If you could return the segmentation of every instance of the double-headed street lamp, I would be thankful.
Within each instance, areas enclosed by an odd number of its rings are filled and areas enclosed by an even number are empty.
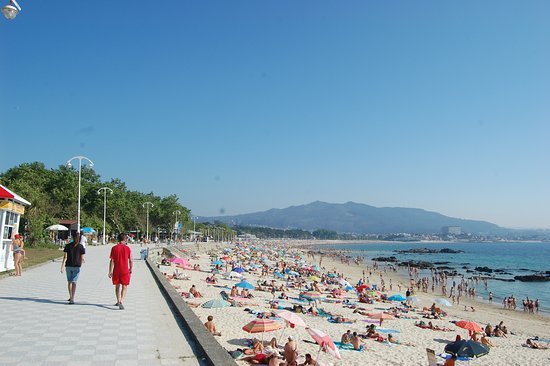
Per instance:
[[[67,167],[71,168],[72,166],[71,161],[77,159],[79,163],[78,176],[78,199],[77,220],[77,232],[80,233],[80,211],[81,204],[80,206],[81,192],[81,178],[82,162],[83,160],[87,161],[90,168],[94,166],[93,162],[88,158],[83,156],[76,156],[74,157],[73,157],[67,161]]]
[[[102,190],[104,194],[104,211],[103,230],[103,245],[107,244],[106,243],[106,233],[105,235],[106,227],[106,194],[108,190],[112,195],[113,191],[111,188],[107,187],[103,187],[99,189],[98,189],[97,193],[100,194]]]
[[[146,202],[141,206],[146,207],[147,217],[146,237],[147,243],[149,240],[149,209],[150,207],[154,207],[154,204],[150,202]]]

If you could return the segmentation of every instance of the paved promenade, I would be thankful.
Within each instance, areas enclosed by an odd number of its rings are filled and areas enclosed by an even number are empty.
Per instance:
[[[197,365],[205,363],[199,361],[192,345],[185,335],[157,286],[145,262],[139,259],[139,246],[131,245],[134,262],[133,275],[124,304],[126,310],[119,310],[115,305],[114,287],[107,275],[110,249],[113,245],[103,246],[88,246],[85,260],[78,282],[74,305],[67,305],[68,294],[65,274],[60,273],[60,260],[23,272],[23,277],[8,277],[0,280],[0,365],[116,365]]]

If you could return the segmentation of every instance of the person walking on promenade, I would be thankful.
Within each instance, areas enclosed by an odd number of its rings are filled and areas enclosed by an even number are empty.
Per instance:
[[[22,276],[22,262],[25,255],[24,247],[24,243],[20,234],[15,234],[12,240],[12,246],[14,262],[15,272],[15,276]]]
[[[69,304],[74,304],[74,298],[76,289],[76,285],[82,264],[84,261],[85,249],[80,243],[80,237],[79,233],[76,233],[73,241],[67,244],[64,249],[64,255],[61,266],[61,273],[63,273],[65,268],[68,285],[69,299]]]
[[[87,243],[87,238],[84,233],[84,231],[80,231],[80,243],[84,248],[85,249],[86,249]]]
[[[133,263],[131,255],[131,251],[127,244],[127,238],[126,234],[119,234],[118,239],[119,243],[111,249],[109,271],[108,277],[112,279],[113,285],[115,285],[115,293],[117,302],[114,306],[118,306],[120,310],[124,310],[123,301],[126,294],[127,287],[129,284],[132,271]]]

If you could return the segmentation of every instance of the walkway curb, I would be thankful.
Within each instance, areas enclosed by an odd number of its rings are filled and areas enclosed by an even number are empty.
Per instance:
[[[174,306],[193,339],[204,354],[208,363],[215,366],[225,365],[230,366],[237,366],[236,362],[229,354],[217,341],[187,304],[176,290],[168,281],[163,274],[151,260],[147,258],[146,262],[158,285],[161,291]]]

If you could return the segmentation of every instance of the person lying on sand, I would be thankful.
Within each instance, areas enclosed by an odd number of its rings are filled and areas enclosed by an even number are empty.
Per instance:
[[[549,346],[541,343],[542,342],[537,342],[530,339],[527,339],[525,346],[535,349],[549,349]]]
[[[329,318],[330,319],[335,323],[354,323],[358,320],[352,320],[348,318],[344,317],[340,315],[336,315]]]
[[[394,338],[392,334],[388,334],[387,342],[394,344],[398,344],[402,345],[411,346],[415,347],[415,345],[410,343],[403,343],[398,340],[399,339]]]

